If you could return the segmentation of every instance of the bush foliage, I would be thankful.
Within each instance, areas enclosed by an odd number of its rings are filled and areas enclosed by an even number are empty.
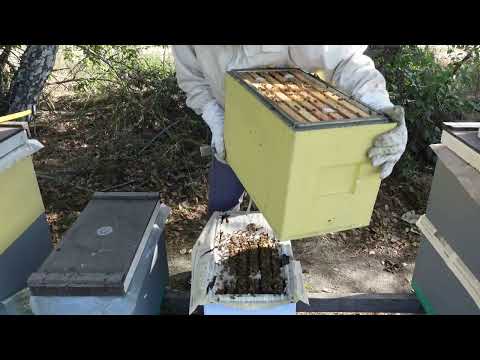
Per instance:
[[[408,150],[404,157],[402,168],[408,173],[414,165],[423,166],[422,161],[432,162],[432,154],[428,149],[429,145],[440,140],[442,122],[464,120],[466,115],[476,114],[480,109],[478,97],[479,76],[480,72],[479,45],[462,46],[458,45],[449,46],[446,52],[446,58],[443,63],[437,58],[431,48],[412,45],[399,47],[395,54],[386,56],[381,55],[375,58],[376,64],[387,80],[387,87],[393,103],[401,105],[405,108],[407,126],[409,131],[409,141]]]
[[[406,175],[432,161],[432,153],[428,150],[429,145],[439,141],[442,122],[461,120],[474,116],[480,109],[479,98],[480,84],[480,52],[479,45],[453,45],[448,47],[444,61],[440,61],[430,46],[404,45],[395,47],[395,51],[382,51],[373,58],[379,70],[384,74],[393,103],[401,105],[405,108],[409,139],[408,150],[398,167],[402,174]],[[184,96],[176,84],[175,71],[172,63],[157,56],[145,55],[146,46],[74,45],[76,46],[62,46],[61,53],[68,70],[61,80],[52,82],[70,86],[78,102],[87,102],[103,103],[102,111],[107,111],[111,128],[116,130],[153,128],[158,129],[167,127],[173,120],[168,115],[179,110],[187,111],[184,104]],[[4,96],[9,82],[15,71],[15,59],[11,57],[19,57],[22,46],[10,46],[10,57],[2,60],[0,71],[0,95]],[[191,111],[194,126],[204,127]],[[0,46],[0,55],[8,46]]]

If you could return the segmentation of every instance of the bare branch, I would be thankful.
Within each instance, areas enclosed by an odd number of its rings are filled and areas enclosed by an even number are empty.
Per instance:
[[[473,47],[466,55],[466,56],[462,58],[459,62],[456,63],[452,71],[452,76],[453,76],[458,72],[462,65],[466,63],[473,55],[473,53],[475,50]]]
[[[169,125],[157,134],[146,146],[139,151],[138,155],[140,155],[149,147],[164,133],[169,129],[179,123],[182,119],[180,119]]]
[[[138,181],[135,179],[133,180],[116,185],[106,188],[102,190],[101,191],[101,192],[105,192],[120,188],[127,185],[131,184]]]
[[[104,78],[97,78],[93,77],[95,78],[85,78],[75,79],[77,78],[62,80],[45,84],[48,86],[58,85],[68,83],[84,81],[90,82],[88,81],[102,81],[116,83],[116,81],[110,79]]]

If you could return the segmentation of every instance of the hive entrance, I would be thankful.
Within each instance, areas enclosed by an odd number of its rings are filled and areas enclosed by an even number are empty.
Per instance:
[[[242,80],[258,93],[267,99],[285,113],[294,121],[302,123],[315,123],[336,120],[366,119],[379,114],[376,114],[352,99],[349,98],[336,91],[332,88],[308,75],[300,70],[291,69],[285,70],[241,71],[237,73]]]

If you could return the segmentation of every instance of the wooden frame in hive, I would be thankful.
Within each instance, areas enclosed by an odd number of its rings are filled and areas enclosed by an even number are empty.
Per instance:
[[[327,127],[350,126],[357,124],[363,124],[384,123],[389,121],[386,116],[370,108],[366,105],[341,91],[324,81],[316,78],[298,69],[256,69],[250,70],[233,71],[228,74],[237,79],[242,83],[247,85],[248,89],[267,105],[274,107],[281,117],[288,125],[297,129],[309,129],[317,127]]]

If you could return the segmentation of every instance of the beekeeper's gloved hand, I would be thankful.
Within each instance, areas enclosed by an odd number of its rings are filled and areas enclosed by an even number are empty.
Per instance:
[[[382,111],[398,123],[397,127],[377,137],[372,148],[369,150],[368,155],[374,167],[380,167],[380,176],[383,180],[391,174],[394,166],[398,161],[400,159],[406,148],[408,138],[408,134],[405,122],[405,116],[403,107],[398,106],[382,109]]]
[[[217,160],[225,164],[226,164],[225,158],[224,135],[224,111],[218,103],[214,99],[204,106],[202,114],[202,117],[209,127],[212,133],[212,144],[211,142],[212,149]]]

